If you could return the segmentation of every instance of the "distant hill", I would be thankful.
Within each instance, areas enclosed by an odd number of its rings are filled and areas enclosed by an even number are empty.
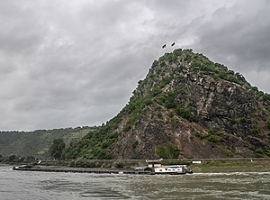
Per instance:
[[[167,53],[154,62],[145,79],[138,82],[138,86],[134,91],[129,103],[112,119],[105,125],[87,135],[77,144],[66,149],[64,156],[69,159],[82,157],[87,159],[100,158],[135,159],[164,158],[223,158],[232,157],[239,158],[262,157],[270,156],[270,95],[265,93],[250,85],[241,74],[229,69],[224,65],[212,62],[202,54],[189,50],[176,49],[171,53]]]
[[[86,134],[95,129],[94,127],[79,127],[75,128],[68,128],[48,130],[38,130],[31,132],[6,131],[0,131],[0,155],[4,156],[15,155],[25,156],[44,157],[49,157],[48,152],[47,153],[49,147],[52,143],[54,139],[63,138],[68,147],[71,143],[75,144],[83,138]]]
[[[48,131],[44,130],[29,132],[0,132],[0,154],[5,155],[13,154],[20,155],[45,155],[51,142],[57,138],[64,138],[67,146],[62,158],[69,159],[75,159],[79,158],[88,159],[138,159],[171,158],[188,159],[211,158],[237,158],[270,157],[270,95],[261,91],[257,87],[251,86],[239,72],[235,72],[224,65],[211,61],[201,53],[195,53],[190,49],[176,49],[172,53],[168,53],[154,61],[145,79],[138,82],[138,87],[134,90],[129,102],[118,114],[104,125],[94,129],[88,128],[62,129]]]

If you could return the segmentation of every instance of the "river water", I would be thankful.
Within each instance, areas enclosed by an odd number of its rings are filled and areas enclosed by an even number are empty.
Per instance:
[[[215,173],[211,172],[205,173],[196,173],[188,175],[172,176],[174,175],[126,175],[74,173],[35,172],[19,171],[15,171],[11,170],[11,166],[0,166],[0,200],[86,200],[91,199],[95,200],[134,199],[146,200],[159,199],[173,200],[186,199],[198,199],[202,200],[221,199],[226,199],[245,200],[250,199],[255,200],[270,199],[270,171],[250,172],[237,172]]]

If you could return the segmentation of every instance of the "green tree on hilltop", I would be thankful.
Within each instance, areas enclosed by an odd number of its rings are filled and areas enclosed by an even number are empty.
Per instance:
[[[51,157],[55,159],[60,160],[63,152],[65,148],[65,144],[63,140],[64,139],[59,138],[61,139],[55,139],[49,148],[49,152]]]

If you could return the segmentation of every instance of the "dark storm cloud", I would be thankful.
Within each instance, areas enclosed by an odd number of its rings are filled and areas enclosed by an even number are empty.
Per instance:
[[[261,90],[268,91],[269,55],[269,17],[269,1],[215,1],[199,0],[186,1],[182,0],[168,1],[159,0],[141,1],[108,0],[94,1],[83,0],[79,1],[38,1],[28,0],[24,1],[4,0],[0,4],[0,20],[1,24],[0,39],[0,109],[1,113],[0,130],[26,130],[45,129],[86,125],[98,125],[114,117],[128,102],[140,79],[144,78],[154,60],[176,48],[190,48],[209,56],[213,61],[223,63],[230,68],[247,76],[249,80]],[[169,48],[161,49],[162,44],[167,44]],[[174,48],[169,47],[175,41]]]

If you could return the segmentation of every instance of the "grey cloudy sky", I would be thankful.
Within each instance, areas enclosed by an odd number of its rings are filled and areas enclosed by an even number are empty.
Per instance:
[[[233,70],[239,72],[254,86],[265,92],[270,93],[269,81],[270,69],[270,1],[264,0],[157,0],[95,0],[26,0],[22,1],[12,0],[0,0],[0,20],[1,24],[0,41],[0,130],[26,130],[47,129],[99,125],[115,116],[128,102],[139,80],[143,79],[147,73],[153,61],[166,53],[174,50],[171,48],[161,49],[162,44],[176,42],[175,48],[190,48],[209,57],[212,61],[221,63]]]

